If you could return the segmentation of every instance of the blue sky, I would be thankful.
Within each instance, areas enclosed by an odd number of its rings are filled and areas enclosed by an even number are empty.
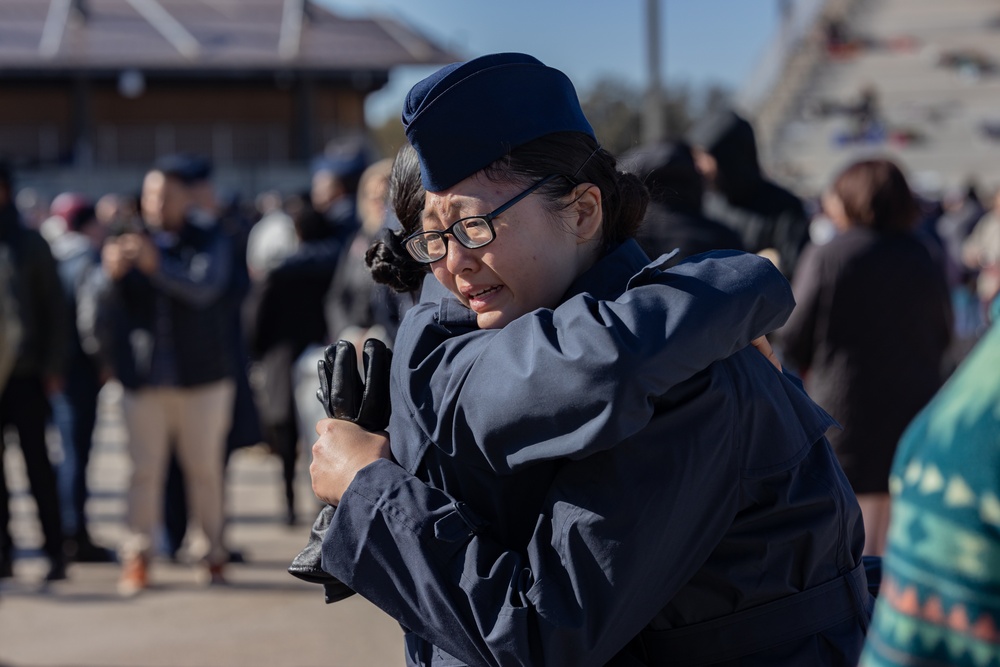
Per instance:
[[[641,86],[647,79],[644,0],[320,0],[323,4],[345,15],[381,13],[399,18],[458,54],[469,58],[491,52],[510,51],[526,52],[567,73],[581,91],[606,75]],[[661,0],[661,72],[664,85],[683,83],[699,86],[719,82],[737,91],[749,76],[777,27],[777,0]],[[371,97],[366,113],[370,122],[378,122],[398,111],[408,88],[435,68],[401,68],[391,73],[389,86]]]

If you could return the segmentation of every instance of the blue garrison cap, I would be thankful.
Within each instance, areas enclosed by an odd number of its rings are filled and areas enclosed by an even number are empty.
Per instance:
[[[340,178],[360,176],[372,161],[369,148],[365,141],[357,137],[352,137],[346,139],[333,141],[328,144],[323,153],[311,162],[311,172],[314,174],[321,171],[327,171]]]
[[[583,113],[573,85],[566,75],[531,56],[517,53],[502,53],[484,56],[465,62],[448,65],[414,85],[405,100],[402,116],[406,136],[418,154],[424,189],[434,192],[445,190],[507,154],[511,149],[548,134],[566,131],[580,132],[596,138],[593,130]]]
[[[155,161],[154,168],[168,176],[176,178],[186,185],[190,185],[208,180],[212,173],[212,163],[204,156],[182,153],[163,155]]]

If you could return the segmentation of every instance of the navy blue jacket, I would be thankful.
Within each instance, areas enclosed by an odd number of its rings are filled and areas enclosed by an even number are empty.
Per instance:
[[[202,226],[188,222],[177,235],[155,234],[153,238],[160,252],[160,265],[157,273],[147,276],[133,267],[121,280],[110,282],[100,305],[100,332],[102,353],[106,354],[117,378],[126,388],[136,389],[152,383],[153,357],[163,351],[161,346],[169,344],[176,387],[191,387],[232,377],[233,371],[230,331],[230,313],[223,300],[231,279],[233,259],[230,243],[218,225]],[[169,341],[162,340],[157,334],[162,328],[156,319],[165,317]]]
[[[62,297],[57,266],[48,244],[38,231],[24,226],[14,204],[0,207],[0,244],[8,245],[13,267],[12,292],[17,305],[22,333],[11,374],[22,377],[63,376],[68,362],[68,342],[69,314]]]
[[[707,664],[685,638],[664,631],[692,628],[832,581],[839,592],[859,561],[863,538],[859,508],[822,434],[834,422],[756,351],[743,349],[750,339],[782,323],[793,306],[786,281],[763,259],[740,253],[713,253],[659,272],[633,242],[627,242],[579,279],[558,309],[531,313],[500,330],[476,331],[474,316],[453,300],[418,305],[406,316],[394,349],[391,436],[395,462],[379,460],[360,471],[339,505],[324,544],[323,567],[407,627],[407,657],[409,664],[542,665],[663,664]],[[780,626],[762,634],[775,641],[799,640],[814,648],[786,662],[767,655],[758,664],[850,664],[860,652],[868,610],[852,599],[848,615],[830,621],[830,647],[813,632],[789,634]],[[747,643],[737,655],[708,655],[714,662],[770,648]]]

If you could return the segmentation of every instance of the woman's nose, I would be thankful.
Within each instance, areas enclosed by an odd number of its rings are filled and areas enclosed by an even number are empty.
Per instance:
[[[450,238],[447,245],[447,254],[445,260],[449,272],[456,275],[464,271],[473,269],[478,259],[474,251],[464,247],[455,238]]]

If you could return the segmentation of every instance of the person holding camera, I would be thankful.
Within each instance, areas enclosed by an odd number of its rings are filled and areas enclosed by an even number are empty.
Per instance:
[[[123,568],[118,590],[124,595],[133,595],[148,586],[148,567],[155,543],[154,532],[161,523],[163,490],[170,450],[173,446],[185,476],[190,510],[203,535],[206,581],[224,584],[223,567],[230,557],[223,543],[223,461],[235,392],[228,346],[228,309],[220,307],[230,280],[232,262],[231,249],[221,227],[193,216],[192,184],[196,181],[196,168],[187,157],[173,156],[161,160],[144,177],[140,207],[146,232],[128,231],[107,241],[101,255],[109,283],[102,326],[103,348],[111,355],[110,365],[124,389],[123,406],[132,470],[128,485],[127,537],[120,549]]]

